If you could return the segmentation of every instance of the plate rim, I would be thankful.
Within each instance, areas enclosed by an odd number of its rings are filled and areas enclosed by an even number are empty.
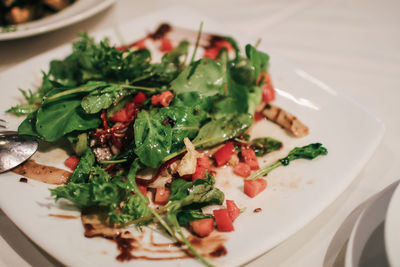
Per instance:
[[[394,240],[397,240],[391,234],[396,227],[397,231],[399,228],[397,223],[400,222],[400,216],[398,215],[398,211],[400,208],[400,182],[393,194],[388,206],[385,223],[384,232],[384,238],[386,250],[386,254],[388,259],[391,266],[396,267],[400,267],[400,256],[398,253],[398,247],[395,248],[395,244]],[[397,244],[400,244],[400,241],[397,241]],[[397,210],[397,216],[395,215]]]
[[[358,266],[360,258],[362,254],[358,255],[354,255],[357,245],[357,237],[360,236],[362,230],[361,227],[365,224],[365,220],[372,216],[370,213],[377,208],[378,203],[385,206],[386,210],[383,215],[376,219],[374,223],[374,227],[368,227],[371,228],[375,228],[371,231],[375,231],[377,226],[378,226],[385,222],[385,218],[388,210],[388,206],[393,196],[394,192],[399,186],[399,181],[395,181],[377,193],[367,200],[368,204],[365,206],[355,222],[347,243],[345,259],[345,267],[349,267]],[[372,232],[370,232],[368,237],[365,241],[367,242]],[[362,253],[365,244],[361,244],[363,245],[361,252]],[[384,199],[388,197],[390,199]],[[384,227],[384,232],[386,231]]]

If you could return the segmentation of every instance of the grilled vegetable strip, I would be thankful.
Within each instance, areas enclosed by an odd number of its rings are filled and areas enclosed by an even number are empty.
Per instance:
[[[262,111],[262,114],[268,119],[274,122],[288,130],[292,134],[297,137],[302,137],[307,135],[309,130],[307,126],[306,126],[299,120],[293,115],[286,111],[276,106],[269,104],[267,104]]]

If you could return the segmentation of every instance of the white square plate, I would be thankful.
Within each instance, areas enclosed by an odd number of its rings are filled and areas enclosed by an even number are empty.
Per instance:
[[[246,207],[246,211],[235,221],[235,232],[225,234],[226,240],[227,255],[212,261],[218,265],[238,265],[243,264],[266,252],[293,234],[313,219],[342,193],[356,176],[380,142],[384,131],[384,124],[367,110],[338,91],[326,85],[302,70],[297,68],[279,56],[271,54],[271,75],[277,91],[277,99],[275,103],[295,115],[309,127],[310,135],[299,139],[290,137],[279,127],[267,121],[259,123],[252,129],[254,136],[271,136],[283,141],[285,147],[280,151],[272,153],[261,161],[263,165],[284,155],[295,146],[300,146],[314,142],[320,142],[328,148],[329,154],[311,161],[301,160],[292,163],[286,167],[275,170],[267,178],[269,186],[263,193],[252,199],[243,194],[242,180],[232,176],[230,169],[226,168],[216,177],[218,186],[229,180],[229,186],[225,190],[227,199],[234,199],[240,208]],[[3,210],[19,228],[37,244],[64,264],[71,266],[106,266],[123,264],[114,259],[118,253],[115,244],[100,238],[85,239],[80,219],[71,220],[49,217],[49,213],[79,215],[77,210],[62,210],[49,195],[48,187],[53,187],[30,179],[27,184],[18,182],[19,176],[12,173],[4,173],[0,180],[0,205]],[[200,21],[205,21],[204,32],[210,32],[233,36],[243,45],[246,41],[191,10],[177,8],[160,11],[117,27],[125,40],[129,42],[140,38],[157,27],[158,23],[167,21],[176,26],[197,30]],[[51,59],[62,58],[70,52],[70,44],[38,56],[0,74],[0,82],[3,92],[0,101],[0,110],[4,111],[19,101],[20,97],[17,88],[34,88],[40,81],[40,69],[46,69]],[[181,266],[200,263],[193,259],[164,261],[141,261],[136,263],[142,266]],[[108,35],[112,42],[119,43],[115,31],[110,30],[93,34],[98,39]],[[10,128],[15,129],[21,120],[7,115],[2,115],[10,121]],[[48,165],[62,165],[62,158],[48,158],[44,156],[43,160],[48,160]],[[262,208],[262,212],[254,213],[254,208]],[[260,48],[268,53],[268,49]]]

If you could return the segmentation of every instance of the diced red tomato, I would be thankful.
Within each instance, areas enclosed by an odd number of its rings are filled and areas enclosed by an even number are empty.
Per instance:
[[[166,91],[162,93],[161,96],[160,104],[165,107],[168,107],[169,105],[172,101],[174,97],[173,93],[170,91]]]
[[[173,46],[171,40],[166,37],[163,37],[161,41],[160,51],[164,53],[167,53],[171,51],[172,49],[173,51]]]
[[[146,42],[145,44],[146,38],[144,38],[132,44],[130,47],[135,47],[139,50],[146,49]]]
[[[157,187],[156,189],[155,198],[154,202],[157,204],[161,205],[165,205],[168,201],[170,194],[170,190],[166,188],[162,187]]]
[[[262,96],[263,102],[269,103],[275,99],[275,91],[270,77],[269,73],[266,73],[264,77],[264,83],[263,87]]]
[[[64,165],[65,163],[65,166],[72,170],[76,170],[75,169],[77,166],[80,160],[79,158],[74,155],[71,156],[65,160]]]
[[[201,219],[192,221],[189,223],[191,231],[197,235],[201,237],[204,237],[209,235],[214,229],[214,219],[212,218],[203,218],[205,219]]]
[[[111,116],[110,120],[113,122],[125,122],[132,118],[133,115],[134,117],[135,111],[135,103],[131,102],[128,102],[123,109],[120,110],[116,112]]]
[[[214,157],[216,161],[217,165],[217,166],[221,166],[228,162],[231,158],[235,151],[234,145],[233,142],[227,142],[227,143],[216,152],[215,151]]]
[[[217,209],[219,210],[214,210],[213,212],[218,231],[223,232],[229,232],[234,231],[234,227],[232,221],[230,217],[227,209]]]
[[[205,173],[206,169],[204,167],[198,166],[197,165],[196,170],[192,175],[192,181],[194,181],[198,179],[204,179],[205,177]]]
[[[234,173],[242,177],[246,178],[250,176],[251,172],[251,168],[247,163],[243,162],[239,162],[234,168]]]
[[[242,148],[241,151],[241,155],[242,159],[245,163],[249,165],[251,170],[258,170],[259,168],[258,160],[256,155],[252,148]]]
[[[162,106],[166,107],[170,106],[169,105],[172,101],[174,96],[172,92],[170,91],[166,91],[160,94],[154,95],[152,97],[151,103],[156,106],[162,105]]]
[[[151,101],[152,105],[157,106],[160,104],[161,96],[161,94],[155,94],[157,95],[153,95],[151,99]]]
[[[195,173],[192,174],[192,181],[194,181],[198,179],[204,179],[205,177],[205,172],[211,168],[211,162],[208,156],[207,155],[203,155],[202,157],[197,158],[197,162],[196,169]]]
[[[207,155],[203,155],[202,157],[197,158],[197,165],[205,168],[206,169],[210,169],[212,165],[212,163],[210,159]]]
[[[257,110],[254,114],[254,119],[255,121],[259,121],[265,118],[263,114],[261,112],[257,112]]]
[[[230,51],[233,50],[233,46],[232,45],[229,41],[225,40],[219,40],[214,43],[214,46],[220,48],[220,49],[224,48],[228,50],[226,51]]]
[[[219,53],[220,49],[216,47],[211,47],[206,49],[204,54],[204,58],[210,58],[215,60],[217,57]]]
[[[144,93],[140,92],[133,98],[133,102],[137,104],[139,104],[143,103],[146,99],[146,97]]]
[[[205,52],[204,57],[207,58],[216,59],[221,49],[224,48],[228,50],[226,51],[230,51],[233,50],[233,46],[232,45],[229,41],[224,40],[221,40],[214,42],[212,47],[207,48]]]
[[[264,190],[266,190],[265,189],[267,185],[267,181],[263,179],[257,179],[255,180],[245,180],[244,183],[244,193],[247,195],[252,198],[254,197]]]
[[[228,212],[228,213],[232,221],[234,221],[240,214],[240,210],[237,206],[233,200],[226,200],[226,204]]]
[[[127,115],[128,119],[130,119],[133,115],[134,117],[135,109],[136,106],[134,102],[128,102],[127,104],[126,102],[125,108]]]
[[[130,47],[126,45],[121,45],[123,46],[118,46],[114,48],[118,51],[124,51],[128,49]]]
[[[146,186],[138,185],[138,187],[141,193],[145,196],[147,195],[147,187]]]
[[[125,108],[122,109],[116,112],[111,116],[110,120],[113,122],[126,122],[128,119],[129,118]]]

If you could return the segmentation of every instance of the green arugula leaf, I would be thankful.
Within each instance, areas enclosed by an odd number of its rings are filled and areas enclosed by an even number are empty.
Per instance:
[[[273,138],[269,137],[265,137],[261,138],[257,138],[252,140],[250,144],[251,148],[255,151],[256,156],[260,157],[265,155],[273,151],[278,150],[282,147],[282,143],[279,141]]]
[[[142,110],[138,115],[135,121],[134,126],[135,138],[134,136],[136,146],[135,153],[143,164],[152,168],[157,168],[161,163],[162,159],[166,157],[171,151],[172,135],[171,126],[168,124],[163,126],[163,121],[158,109],[153,109],[150,111]]]
[[[64,99],[61,101],[55,101],[41,106],[37,113],[36,120],[36,130],[44,140],[51,142],[55,141],[67,134],[74,131],[82,131],[96,128],[100,125],[101,121],[97,114],[86,114],[80,105],[82,100],[73,98],[71,99]]]
[[[161,118],[164,123],[168,123],[171,127],[171,148],[170,152],[174,152],[180,150],[185,146],[183,141],[185,137],[192,139],[196,136],[199,131],[201,123],[206,119],[204,113],[198,114],[200,113],[195,114],[193,107],[187,106],[181,107],[177,107],[174,106],[170,107],[162,108],[160,111]]]
[[[85,153],[80,159],[79,163],[70,177],[68,181],[68,183],[86,183],[88,180],[93,167],[95,163],[95,156],[93,152],[90,148],[87,148]]]
[[[181,226],[188,227],[190,222],[196,220],[198,220],[208,218],[213,218],[213,216],[211,215],[206,215],[200,210],[202,209],[195,209],[193,210],[183,210],[177,213],[177,217],[178,221]]]
[[[36,131],[36,121],[37,111],[33,111],[35,112],[30,113],[24,121],[19,125],[18,129],[18,133],[21,135],[25,135],[34,137],[39,138],[41,138],[40,134]]]
[[[183,70],[175,80],[171,82],[171,89],[176,93],[190,92],[194,91],[204,96],[212,96],[218,94],[223,94],[223,82],[221,78],[222,74],[221,66],[212,59],[205,58],[199,60],[192,65]]]
[[[266,175],[273,170],[281,166],[287,166],[292,161],[298,159],[306,159],[311,160],[319,156],[326,155],[328,154],[328,150],[324,147],[323,147],[321,143],[314,143],[301,147],[296,147],[289,152],[288,156],[278,160],[262,168],[253,174],[249,177],[247,179],[251,180],[255,180],[262,177]]]
[[[254,72],[253,83],[255,84],[258,78],[261,73],[266,72],[269,64],[269,55],[256,49],[255,47],[249,44],[247,44],[245,48],[246,53],[247,57],[251,62],[254,68]]]
[[[120,200],[117,186],[113,183],[109,183],[110,177],[104,170],[99,167],[93,167],[90,173],[91,177],[87,183],[75,183],[71,182],[64,186],[61,186],[54,189],[50,189],[51,195],[56,197],[56,201],[59,199],[64,198],[69,200],[75,203],[79,208],[84,209],[96,206],[107,207],[111,205],[115,206]]]
[[[197,148],[202,148],[214,146],[228,140],[240,135],[246,131],[250,127],[253,122],[252,116],[244,113],[240,114],[228,116],[224,118],[212,120],[204,125],[200,130],[196,138],[192,141],[193,145]]]

